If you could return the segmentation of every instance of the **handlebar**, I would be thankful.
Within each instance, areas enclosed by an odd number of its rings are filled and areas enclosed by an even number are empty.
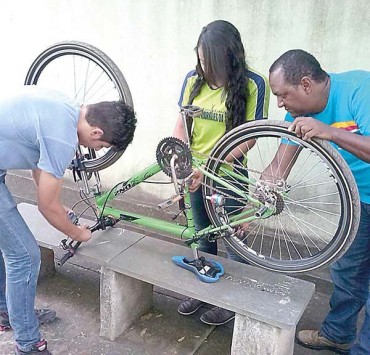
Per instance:
[[[57,266],[60,267],[64,265],[68,260],[74,256],[77,250],[82,243],[82,242],[71,241],[69,244],[64,243],[66,242],[63,239],[62,244],[63,246],[67,251],[63,256],[57,263]],[[109,226],[114,226],[117,222],[118,221],[111,217],[101,217],[103,218],[99,218],[95,225],[93,225],[90,229],[91,233],[92,233],[98,230],[104,230]]]
[[[60,261],[57,262],[57,266],[60,267],[64,265],[67,261],[68,260],[72,257],[73,257],[79,245],[78,246],[72,247],[64,254]],[[80,243],[79,241],[78,243]]]

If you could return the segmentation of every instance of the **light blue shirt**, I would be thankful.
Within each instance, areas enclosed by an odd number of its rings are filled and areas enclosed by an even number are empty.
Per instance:
[[[73,158],[78,144],[77,125],[80,111],[80,107],[68,98],[58,92],[39,88],[35,86],[24,86],[15,93],[5,98],[0,98],[0,175],[4,174],[6,170],[17,169],[33,169],[38,168],[51,174],[58,178],[62,178],[65,171]]]
[[[329,74],[331,79],[329,96],[327,104],[324,110],[319,113],[306,115],[317,119],[329,125],[339,128],[347,130],[355,134],[370,136],[370,72],[358,70],[335,74]],[[360,201],[370,204],[370,164],[363,161],[347,151],[332,143],[333,146],[338,150],[349,166],[355,178],[360,194]],[[288,113],[286,116],[286,121],[293,122],[293,117]]]

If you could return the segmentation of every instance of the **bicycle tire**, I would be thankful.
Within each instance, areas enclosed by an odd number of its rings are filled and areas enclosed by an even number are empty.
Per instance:
[[[72,98],[82,104],[86,104],[104,101],[122,100],[133,108],[133,103],[130,91],[127,83],[122,73],[115,63],[103,52],[97,48],[87,43],[75,41],[63,41],[55,44],[45,49],[32,63],[27,73],[24,84],[27,85],[38,85],[58,90],[65,84],[65,93]],[[95,151],[91,152],[84,161],[87,173],[102,170],[108,167],[118,160],[124,152],[111,149],[105,149],[102,156]],[[73,70],[73,74],[70,69],[70,65]],[[81,82],[75,82],[81,78]],[[79,67],[76,71],[77,64]]]
[[[339,152],[327,141],[316,139],[309,142],[303,140],[288,130],[288,122],[264,120],[250,122],[238,127],[227,134],[216,144],[209,157],[205,169],[214,174],[220,174],[223,162],[226,156],[241,144],[256,140],[255,145],[247,152],[248,160],[246,169],[249,175],[257,181],[266,164],[265,169],[274,155],[271,147],[277,147],[283,138],[285,143],[299,145],[300,152],[286,181],[292,187],[280,200],[281,211],[265,219],[257,219],[250,224],[243,237],[230,234],[223,239],[245,261],[272,271],[287,273],[301,273],[316,269],[338,258],[346,251],[356,235],[360,216],[360,204],[357,186],[351,171]],[[214,225],[221,227],[222,223],[209,196],[215,193],[223,193],[226,200],[234,198],[225,190],[220,189],[212,178],[204,177],[203,194],[207,212]],[[254,187],[250,182],[247,187],[251,195]],[[304,187],[305,195],[298,191]],[[231,218],[235,211],[228,213]],[[233,182],[235,186],[241,186]],[[247,201],[243,207],[247,206]]]

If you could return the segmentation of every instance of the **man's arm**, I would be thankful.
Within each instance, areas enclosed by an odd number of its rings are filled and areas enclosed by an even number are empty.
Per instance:
[[[297,117],[292,123],[289,129],[297,134],[297,136],[308,141],[315,137],[334,142],[336,144],[343,149],[351,153],[360,159],[370,163],[370,137],[356,134],[349,132],[348,131],[325,124],[320,121],[310,117]]]
[[[32,171],[33,178],[37,187],[38,193],[38,209],[51,225],[52,225],[57,229],[74,240],[83,242],[89,240],[91,237],[91,233],[86,226],[76,226],[69,220],[65,209],[61,203],[60,198],[63,179],[57,179],[51,174],[38,169]]]

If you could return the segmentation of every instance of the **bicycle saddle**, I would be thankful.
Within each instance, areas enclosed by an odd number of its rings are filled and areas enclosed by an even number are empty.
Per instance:
[[[184,256],[173,256],[172,259],[175,264],[181,267],[193,272],[201,281],[205,282],[210,283],[218,281],[220,277],[224,274],[224,269],[221,263],[217,262],[213,260],[206,260],[203,256],[198,259],[194,259],[192,260]]]

